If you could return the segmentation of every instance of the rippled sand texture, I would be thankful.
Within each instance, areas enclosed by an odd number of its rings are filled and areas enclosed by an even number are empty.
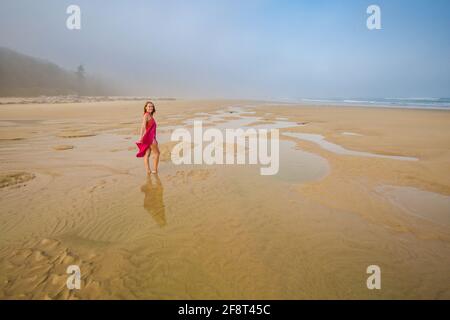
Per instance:
[[[109,101],[86,103],[0,105],[0,299],[200,299],[228,299],[395,298],[450,298],[450,226],[446,223],[445,210],[450,192],[450,114],[444,111],[292,106],[236,101],[157,101],[157,116],[162,155],[159,175],[146,177],[141,159],[135,159],[137,137],[143,103],[139,101]],[[170,160],[170,151],[174,143],[169,141],[171,130],[181,126],[191,127],[193,119],[203,118],[206,127],[275,127],[286,133],[321,135],[323,139],[357,154],[341,154],[322,148],[317,142],[298,139],[293,135],[280,134],[281,168],[278,176],[260,176],[258,166],[174,166]],[[366,268],[374,263],[382,268],[382,290],[368,290]],[[68,290],[66,268],[75,264],[81,268],[81,290]],[[422,194],[426,196],[426,205],[414,205]],[[394,156],[388,157],[363,157],[364,153]],[[416,201],[405,204],[412,193]],[[403,162],[402,157],[418,159]]]

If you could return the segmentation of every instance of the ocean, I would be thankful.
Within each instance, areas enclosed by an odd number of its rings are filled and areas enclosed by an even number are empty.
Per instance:
[[[324,105],[322,104],[353,106],[363,106],[386,107],[410,108],[429,109],[437,109],[450,110],[450,98],[375,98],[371,99],[361,98],[349,98],[345,99],[341,98],[337,99],[315,99],[303,98],[296,101],[288,101],[295,103],[313,104]]]

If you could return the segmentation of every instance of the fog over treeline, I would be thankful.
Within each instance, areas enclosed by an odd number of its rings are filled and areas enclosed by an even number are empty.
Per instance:
[[[67,70],[49,61],[44,60],[25,55],[4,47],[0,47],[0,96],[21,96],[25,97],[30,96],[46,95],[50,96],[57,95],[112,95],[117,93],[118,91],[104,81],[98,79],[94,76],[87,73],[83,66],[79,65],[75,70]]]

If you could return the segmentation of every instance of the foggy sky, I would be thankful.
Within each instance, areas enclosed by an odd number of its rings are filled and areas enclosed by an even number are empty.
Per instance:
[[[1,0],[0,5],[0,45],[33,56],[46,59],[72,70],[82,63],[87,71],[119,84],[131,95],[178,97],[287,99],[312,98],[386,97],[450,97],[450,1],[440,0],[338,1],[334,0],[302,1],[231,0],[215,1],[185,1],[57,0],[24,1],[20,0]],[[371,4],[380,5],[382,15],[382,30],[369,31],[366,27],[366,8]],[[66,9],[71,3],[81,6],[81,30],[73,31],[66,29]]]

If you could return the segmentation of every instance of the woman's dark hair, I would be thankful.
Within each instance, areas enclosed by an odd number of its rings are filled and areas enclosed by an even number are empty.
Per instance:
[[[147,101],[144,106],[144,115],[147,112],[146,109],[149,104],[152,106],[153,106],[153,111],[152,109],[151,115],[152,115],[156,112],[156,108],[153,102],[151,101]]]

